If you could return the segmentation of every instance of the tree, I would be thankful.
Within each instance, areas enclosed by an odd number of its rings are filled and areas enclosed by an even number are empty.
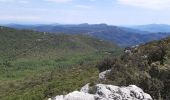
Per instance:
[[[98,63],[96,67],[98,68],[100,72],[101,72],[111,69],[114,64],[116,61],[116,59],[106,58],[104,60]]]
[[[167,51],[165,46],[163,45],[161,45],[156,47],[155,46],[154,50],[150,51],[148,55],[148,64],[151,65],[151,63],[159,61],[161,65],[164,65],[164,61],[166,60],[165,57],[167,52],[165,51]]]

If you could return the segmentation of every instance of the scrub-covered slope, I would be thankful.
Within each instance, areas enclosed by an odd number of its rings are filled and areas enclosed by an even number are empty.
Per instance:
[[[100,76],[104,83],[107,83],[117,85],[126,86],[130,84],[134,84],[138,86],[148,93],[156,100],[169,100],[170,98],[170,48],[170,38],[169,38],[159,41],[154,41],[143,45],[126,48],[123,55],[117,58],[110,59],[106,59],[97,65],[101,73]],[[108,71],[104,72],[102,72],[106,70]]]
[[[82,35],[73,35],[59,34],[57,35],[38,32],[26,30],[18,30],[5,27],[0,27],[0,96],[1,100],[41,100],[53,95],[58,94],[62,92],[79,88],[85,83],[91,80],[89,77],[93,77],[96,76],[97,71],[94,66],[96,61],[108,55],[113,54],[113,55],[118,53],[120,49],[115,44],[101,40]],[[75,79],[71,77],[78,77]]]

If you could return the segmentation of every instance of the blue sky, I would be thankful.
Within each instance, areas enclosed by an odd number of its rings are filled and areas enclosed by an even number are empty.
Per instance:
[[[0,0],[0,24],[14,23],[41,24],[59,23],[64,24],[71,24],[88,23],[92,24],[105,23],[115,25],[125,25],[158,24],[170,24],[170,0]]]

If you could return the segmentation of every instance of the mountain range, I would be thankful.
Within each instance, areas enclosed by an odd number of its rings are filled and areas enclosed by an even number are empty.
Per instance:
[[[141,31],[145,31],[153,33],[162,32],[170,32],[170,25],[164,24],[150,24],[146,25],[142,25],[132,26],[128,28],[136,29]]]
[[[72,24],[68,25],[59,24],[45,25],[25,25],[13,24],[5,25],[12,28],[21,29],[27,29],[42,32],[44,32],[56,34],[62,33],[69,34],[83,34],[91,36],[97,38],[101,39],[115,43],[121,47],[126,47],[148,42],[154,40],[158,40],[166,37],[170,35],[168,31],[166,33],[165,31],[155,32],[155,33],[150,31],[135,29],[137,28],[132,28],[117,26],[110,25],[104,24],[91,24],[83,23],[85,24],[80,24],[76,25]]]

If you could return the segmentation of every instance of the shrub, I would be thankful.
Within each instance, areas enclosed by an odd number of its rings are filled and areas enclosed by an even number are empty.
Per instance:
[[[95,94],[97,90],[97,87],[95,86],[91,86],[93,87],[90,87],[88,92],[91,94]]]
[[[158,46],[154,48],[149,52],[148,57],[148,63],[150,66],[152,62],[160,61],[160,64],[163,65],[164,65],[165,58],[167,51],[165,46],[161,45],[162,46]]]
[[[101,72],[111,69],[113,65],[116,61],[116,59],[106,58],[102,61],[100,62],[95,66],[99,69],[100,73]]]
[[[103,81],[107,83],[107,82],[110,84],[125,86],[127,85],[134,84],[140,87],[146,92],[150,94],[155,100],[163,100],[161,99],[169,100],[170,98],[170,77],[169,62],[165,62],[167,55],[168,54],[170,53],[168,49],[169,46],[164,43],[164,45],[161,41],[160,43],[151,44],[147,44],[139,47],[137,51],[130,54],[125,53],[119,57],[118,57],[114,60],[106,59],[99,63],[97,66],[99,69],[99,71],[102,71],[107,70],[111,68],[111,72],[106,76],[107,80]],[[130,51],[133,51],[133,47],[132,50]]]
[[[1,64],[6,68],[8,68],[12,67],[12,65],[10,61],[6,60]]]
[[[44,97],[47,98],[45,97],[49,98],[53,96],[54,94],[54,89],[53,91],[54,86],[53,88],[52,84],[49,84],[46,88],[44,92]]]

